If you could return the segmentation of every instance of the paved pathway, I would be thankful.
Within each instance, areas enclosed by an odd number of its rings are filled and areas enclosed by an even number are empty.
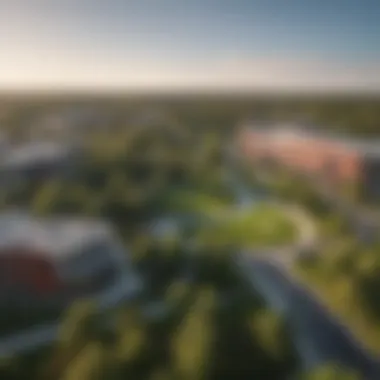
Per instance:
[[[380,379],[379,362],[368,353],[352,336],[349,330],[322,305],[309,291],[299,284],[277,263],[272,263],[267,260],[257,259],[251,257],[241,256],[237,264],[252,285],[266,300],[270,307],[285,317],[305,369],[311,369],[322,365],[331,362],[356,370],[367,379]]]

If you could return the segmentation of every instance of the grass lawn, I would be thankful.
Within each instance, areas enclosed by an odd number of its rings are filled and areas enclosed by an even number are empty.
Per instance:
[[[179,190],[171,192],[167,195],[165,203],[168,209],[176,211],[191,212],[200,213],[206,215],[211,215],[215,213],[218,213],[229,208],[230,207],[227,201],[219,197],[216,197],[202,192],[198,192],[190,190]]]
[[[380,327],[377,321],[371,319],[364,311],[363,307],[361,306],[355,291],[355,285],[352,276],[342,275],[327,279],[320,278],[320,276],[312,273],[306,272],[300,268],[296,268],[296,273],[299,279],[312,288],[315,293],[328,308],[334,314],[347,326],[359,342],[370,351],[376,355],[380,355]]]
[[[178,189],[166,194],[164,202],[167,209],[179,212],[188,212],[196,214],[202,218],[204,216],[208,222],[200,224],[197,235],[197,239],[202,245],[213,246],[224,246],[259,247],[278,246],[288,244],[294,242],[297,237],[297,228],[284,212],[274,205],[267,203],[256,203],[246,208],[241,208],[237,207],[221,197],[213,196],[204,192],[186,189],[178,190]]]
[[[297,232],[296,227],[283,212],[274,206],[263,203],[264,204],[255,205],[247,209],[230,212],[230,214],[207,227],[203,228],[199,233],[198,238],[201,242],[206,244],[231,245],[245,247],[263,247],[283,245],[291,243],[296,239]]]

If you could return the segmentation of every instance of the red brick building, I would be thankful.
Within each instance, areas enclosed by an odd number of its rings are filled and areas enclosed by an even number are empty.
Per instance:
[[[356,184],[370,197],[380,197],[380,141],[363,141],[351,140],[341,137],[318,134],[314,132],[288,128],[265,129],[253,128],[242,128],[239,138],[239,145],[245,155],[256,162],[278,164],[337,185]]]
[[[19,246],[15,246],[2,250],[0,257],[0,280],[1,288],[9,290],[15,287],[27,290],[38,295],[43,295],[51,293],[56,293],[63,285],[54,266],[50,261],[46,259],[47,255],[45,252],[40,252],[30,248]]]

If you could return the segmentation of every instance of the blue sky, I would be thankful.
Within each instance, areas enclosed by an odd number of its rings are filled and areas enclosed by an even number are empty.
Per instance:
[[[380,89],[380,0],[151,0],[0,0],[0,87],[62,87],[66,86],[139,88],[172,87],[191,88],[196,87],[266,89],[294,89],[301,88],[320,89]]]

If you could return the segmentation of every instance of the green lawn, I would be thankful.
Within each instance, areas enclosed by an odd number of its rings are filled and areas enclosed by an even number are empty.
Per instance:
[[[215,213],[218,213],[229,208],[230,207],[227,201],[219,197],[216,197],[202,192],[198,192],[190,190],[181,190],[179,191],[174,191],[167,195],[166,202],[165,202],[168,209],[177,211],[190,212],[200,213],[204,215],[211,215]]]
[[[353,277],[345,275],[337,275],[333,278],[329,280],[320,279],[316,274],[311,274],[299,268],[295,268],[296,274],[307,286],[311,287],[316,294],[329,309],[332,314],[336,314],[350,329],[356,339],[362,343],[364,347],[376,355],[380,355],[380,327],[377,319],[372,318],[366,313],[365,308],[361,306],[360,299],[357,294],[357,288]]]
[[[228,244],[245,247],[262,247],[284,245],[295,241],[296,237],[296,228],[283,212],[274,206],[267,204],[260,204],[246,210],[231,212],[230,215],[199,231],[198,239],[203,243],[208,244],[228,245]]]
[[[296,227],[283,211],[275,206],[268,203],[263,203],[257,204],[245,209],[238,208],[222,198],[199,191],[184,189],[173,191],[167,194],[164,202],[167,209],[179,212],[188,212],[196,214],[201,218],[206,216],[206,223],[200,223],[198,227],[198,241],[202,244],[216,246],[214,245],[223,246],[229,245],[245,247],[262,247],[284,245],[295,241],[296,237]]]

